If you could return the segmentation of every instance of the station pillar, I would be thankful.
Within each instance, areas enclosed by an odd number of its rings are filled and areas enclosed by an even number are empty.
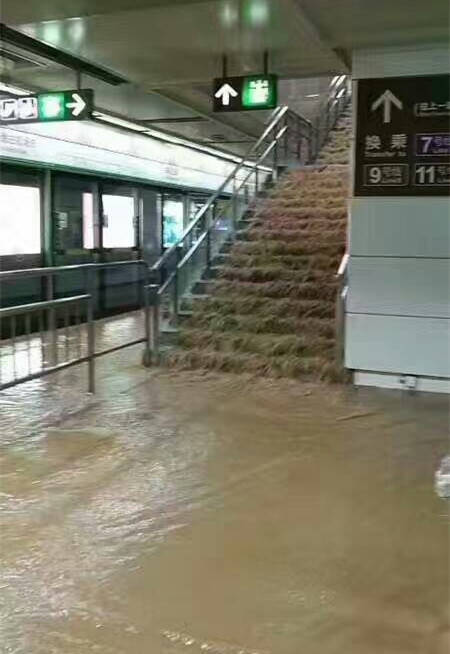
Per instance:
[[[353,140],[353,188],[350,203],[350,231],[345,356],[346,367],[353,370],[355,384],[450,393],[450,132],[449,62],[447,44],[361,50],[353,53],[354,119]]]

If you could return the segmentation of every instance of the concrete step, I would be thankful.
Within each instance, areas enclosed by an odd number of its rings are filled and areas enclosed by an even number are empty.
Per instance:
[[[253,354],[237,352],[218,352],[202,348],[184,349],[179,348],[166,352],[161,358],[161,364],[182,369],[205,369],[236,373],[248,373],[271,377],[290,377],[299,378],[310,381],[340,381],[342,374],[337,365],[330,358],[314,357],[302,357],[282,356],[266,357]]]
[[[212,261],[213,268],[215,266],[225,265],[229,262],[231,255],[230,253],[224,253],[217,255]]]
[[[263,282],[247,282],[223,279],[204,282],[204,292],[211,294],[216,293],[223,295],[230,293],[238,293],[244,296],[247,295],[267,298],[268,307],[272,298],[287,298],[303,300],[304,299],[331,301],[335,301],[336,293],[336,283],[333,277],[329,282],[320,283],[312,282],[298,283],[282,280]]]
[[[209,267],[204,270],[202,277],[203,280],[208,280],[215,279],[219,277],[222,266],[218,265],[214,265]]]
[[[326,356],[332,354],[335,339],[322,336],[317,336],[313,339],[305,335],[260,334],[241,332],[230,332],[195,329],[185,329],[180,331],[179,342],[180,347],[189,348],[204,347],[219,352],[242,352],[266,356],[291,356],[295,357],[316,356]]]
[[[217,312],[210,312],[194,313],[189,323],[190,328],[206,330],[217,332],[232,332],[236,335],[243,332],[257,334],[275,334],[279,335],[296,334],[306,335],[310,338],[322,337],[333,338],[334,332],[334,319],[327,318],[287,316],[280,316],[275,312],[270,312],[270,303],[268,303],[267,315],[237,314],[224,315]]]
[[[195,315],[206,314],[211,316],[250,315],[259,318],[266,316],[269,311],[282,317],[287,316],[294,318],[323,318],[334,319],[335,308],[334,303],[320,299],[276,298],[270,298],[270,304],[266,298],[255,295],[241,294],[238,290],[222,294],[216,293],[208,297],[206,301],[193,302],[191,306],[194,310]]]
[[[187,294],[181,298],[180,305],[180,309],[184,311],[192,311],[194,305],[203,302],[207,301],[210,297],[210,296],[206,294],[201,295],[190,293],[192,294]]]
[[[306,269],[294,270],[277,265],[267,265],[258,267],[254,266],[243,267],[241,266],[225,266],[217,268],[214,279],[258,283],[262,283],[272,281],[284,281],[293,284],[302,284],[308,282],[313,282],[321,284],[325,284],[334,280],[334,274],[329,271],[317,270],[312,267]]]
[[[201,279],[195,283],[192,289],[192,293],[195,295],[207,295],[210,293],[211,285],[211,280],[209,280]]]

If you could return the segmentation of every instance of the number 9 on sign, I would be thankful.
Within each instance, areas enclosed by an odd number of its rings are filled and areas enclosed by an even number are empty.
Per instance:
[[[372,184],[379,184],[382,178],[382,173],[381,168],[377,166],[374,166],[369,168],[369,182]]]

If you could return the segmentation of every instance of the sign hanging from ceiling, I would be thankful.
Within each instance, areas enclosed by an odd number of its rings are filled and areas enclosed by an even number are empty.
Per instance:
[[[0,124],[21,124],[38,122],[40,123],[56,121],[83,120],[91,117],[93,106],[93,91],[89,89],[82,89],[78,90],[58,91],[39,93],[25,96],[4,98],[0,100]]]
[[[239,111],[273,109],[277,106],[277,75],[267,74],[247,76],[216,78],[213,84],[213,108],[214,112],[234,112]]]
[[[448,74],[431,76],[358,80],[356,149],[354,195],[359,196],[392,196],[447,195],[450,189],[450,82]]]

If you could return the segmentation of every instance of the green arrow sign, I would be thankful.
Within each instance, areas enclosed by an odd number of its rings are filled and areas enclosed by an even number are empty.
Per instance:
[[[93,91],[89,89],[80,89],[65,91],[54,91],[25,96],[4,98],[0,100],[0,124],[8,124],[78,120],[82,120],[90,117],[93,109]]]

